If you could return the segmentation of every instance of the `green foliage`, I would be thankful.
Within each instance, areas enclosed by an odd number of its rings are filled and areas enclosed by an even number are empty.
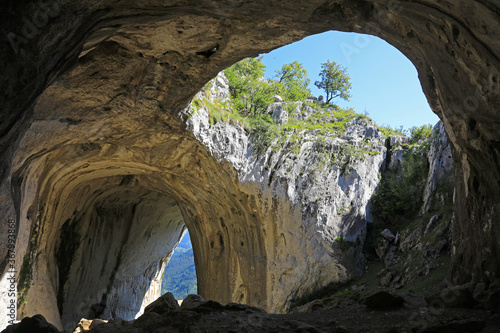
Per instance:
[[[398,129],[394,128],[389,127],[391,126],[385,125],[380,126],[376,125],[376,127],[379,131],[383,132],[382,133],[386,138],[394,136],[403,136],[405,135],[405,131],[402,128],[402,127]]]
[[[310,94],[309,86],[310,80],[307,75],[307,72],[299,62],[295,61],[291,63],[283,65],[280,69],[275,71],[276,86],[278,94],[282,96],[287,101],[292,102],[305,100]]]
[[[403,292],[415,292],[419,293],[431,290],[444,281],[448,274],[451,260],[451,255],[442,255],[436,260],[437,266],[432,272],[432,274],[428,274],[423,276],[418,276],[407,285],[400,290]],[[420,264],[420,258],[422,257],[416,257]]]
[[[328,298],[335,294],[341,290],[349,286],[353,282],[349,281],[344,282],[332,282],[323,287],[322,287],[304,295],[292,302],[291,307],[290,305],[289,311],[297,307],[305,304],[317,299],[321,299]]]
[[[233,108],[242,113],[254,115],[259,112],[265,111],[267,107],[273,100],[273,96],[276,89],[273,83],[264,78],[265,66],[261,63],[262,57],[257,58],[246,58],[225,70],[225,74],[229,82],[229,89],[234,103]]]
[[[349,249],[350,247],[355,246],[360,244],[360,242],[358,238],[356,238],[356,241],[351,241],[345,240],[343,236],[341,235],[339,236],[337,236],[334,241],[341,250],[341,251],[345,251]]]
[[[373,208],[373,213],[390,225],[395,225],[399,223],[407,221],[416,215],[421,207],[425,182],[428,172],[429,167],[426,156],[426,146],[422,147],[415,147],[406,149],[403,155],[402,173],[398,174],[393,172],[386,172],[383,176],[378,189],[372,198]]]
[[[258,155],[264,153],[266,149],[272,146],[274,150],[283,149],[284,152],[288,152],[299,153],[304,135],[304,131],[313,131],[317,137],[314,147],[314,151],[318,153],[316,163],[318,169],[323,168],[327,160],[334,160],[343,162],[346,168],[355,158],[364,159],[365,154],[374,155],[379,153],[368,143],[364,143],[359,147],[348,145],[341,146],[339,151],[335,152],[331,151],[331,143],[326,139],[340,136],[345,132],[348,122],[355,119],[369,119],[362,115],[357,114],[351,109],[345,110],[335,106],[325,109],[319,109],[306,120],[301,120],[294,118],[289,118],[288,122],[282,125],[277,125],[271,118],[270,114],[259,114],[252,117],[248,118],[248,125],[252,134],[253,146]]]
[[[402,126],[399,128],[392,128],[388,125],[376,126],[383,134],[386,138],[393,136],[409,136],[409,145],[418,144],[422,139],[423,143],[428,143],[431,138],[432,134],[433,127],[430,123],[426,125],[418,126],[414,126],[408,129],[409,130],[404,130]]]
[[[194,264],[193,248],[187,249],[178,247],[174,252],[164,272],[162,283],[161,293],[162,295],[170,291],[177,300],[182,300],[189,294],[197,294],[197,283],[196,272]]]
[[[409,143],[412,144],[418,144],[420,140],[429,143],[431,138],[433,127],[431,124],[427,124],[429,125],[415,126],[409,128],[408,133],[410,138]]]
[[[350,91],[351,87],[350,78],[345,67],[343,67],[335,62],[330,62],[328,59],[327,62],[321,65],[322,69],[319,75],[321,79],[320,81],[316,81],[315,84],[319,89],[323,89],[326,93],[326,103],[330,103],[333,98],[339,97],[345,100],[349,100],[350,96]]]
[[[263,154],[275,139],[281,135],[281,132],[277,125],[273,122],[269,114],[260,114],[250,119],[249,124],[250,122],[253,143],[253,147],[258,155]]]
[[[23,304],[26,304],[27,300],[27,293],[29,289],[32,278],[32,266],[31,262],[30,253],[27,253],[23,259],[23,263],[21,268],[19,281],[18,286],[17,300],[18,308]]]
[[[344,110],[335,105],[327,109],[319,109],[306,120],[291,119],[283,126],[290,129],[305,130],[318,130],[320,134],[329,134],[333,136],[337,136],[344,133],[347,122],[363,116],[357,114],[351,109]]]
[[[305,135],[304,131],[310,131],[319,138],[314,146],[316,165],[318,169],[323,169],[329,159],[343,162],[343,172],[349,171],[349,163],[358,157],[364,159],[366,155],[374,155],[380,153],[368,146],[342,148],[340,152],[331,152],[331,141],[326,141],[326,137],[338,137],[344,133],[348,122],[357,119],[372,121],[367,116],[355,113],[353,109],[342,109],[335,105],[320,104],[316,103],[305,105],[300,109],[298,103],[293,102],[305,99],[310,93],[308,87],[309,81],[306,70],[296,61],[283,65],[281,69],[276,71],[274,80],[268,80],[264,79],[265,66],[261,63],[262,58],[247,58],[226,69],[225,74],[228,79],[231,98],[229,103],[212,102],[207,99],[192,101],[191,106],[196,110],[203,106],[208,110],[211,125],[221,121],[240,124],[251,133],[252,147],[258,154],[263,154],[270,146],[274,150],[281,150],[285,153],[299,153],[302,146],[302,139]],[[277,125],[266,111],[275,93],[279,93],[286,101],[282,106],[289,115],[288,123]],[[312,106],[315,111],[311,115],[308,106]],[[207,95],[210,89],[205,88],[203,93]],[[341,96],[346,97],[343,91]]]
[[[202,106],[203,104],[208,111],[209,115],[209,119],[210,125],[213,125],[220,121],[233,124],[238,124],[244,127],[247,125],[247,119],[226,104],[217,102],[212,102],[206,99],[204,99],[198,103]]]
[[[229,87],[231,95],[232,95],[234,99],[237,95],[246,90],[249,83],[260,79],[264,78],[265,69],[265,65],[262,64],[262,57],[257,58],[246,58],[236,63],[224,71],[225,75],[229,81]]]
[[[403,144],[403,160],[402,171],[399,175],[393,172],[386,172],[383,176],[378,189],[372,199],[373,205],[373,213],[390,225],[408,221],[416,216],[423,202],[422,201],[425,182],[429,169],[429,167],[426,155],[432,139],[432,125],[425,125],[421,126],[415,126],[406,131],[401,130],[394,130],[389,127],[382,127],[382,130],[386,136],[409,134],[409,140],[407,144]]]
[[[31,283],[33,276],[33,263],[37,252],[38,244],[38,237],[39,225],[35,224],[30,237],[28,252],[24,255],[22,264],[21,269],[19,273],[19,280],[17,288],[17,304],[18,310],[22,305],[27,304],[27,295],[30,288]],[[39,220],[39,215],[36,219]]]
[[[338,291],[329,297],[332,298],[338,298],[347,297],[349,296],[354,298],[358,300],[361,298],[361,292],[357,290],[348,289],[344,289]]]

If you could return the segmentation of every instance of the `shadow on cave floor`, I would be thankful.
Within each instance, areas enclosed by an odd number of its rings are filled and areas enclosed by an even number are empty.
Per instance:
[[[305,332],[368,332],[372,333],[385,332],[500,332],[500,315],[498,311],[498,294],[496,312],[487,310],[480,304],[467,308],[449,308],[437,306],[422,306],[426,303],[420,295],[407,293],[400,297],[393,297],[384,292],[358,300],[349,295],[337,298],[328,305],[323,301],[314,301],[308,312],[279,315],[275,314],[267,314],[263,309],[240,304],[230,303],[224,306],[214,301],[205,301],[198,296],[186,299],[180,309],[176,301],[169,293],[159,299],[146,309],[145,314],[130,323],[119,319],[104,324],[99,321],[94,322],[82,320],[75,332],[87,331],[88,327],[93,328],[88,332],[152,332]],[[59,332],[42,318],[38,315],[31,318],[27,317],[19,324],[10,327],[3,332],[9,333],[18,332]],[[380,307],[382,299],[387,307]],[[377,303],[377,307],[372,306]]]

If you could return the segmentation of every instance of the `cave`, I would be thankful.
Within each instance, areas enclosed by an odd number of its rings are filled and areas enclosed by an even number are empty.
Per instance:
[[[115,294],[133,282],[135,272],[125,263],[133,263],[135,251],[159,251],[142,263],[148,279],[138,292],[134,311],[142,306],[142,301],[170,250],[182,232],[184,222],[193,238],[200,295],[222,302],[234,301],[259,306],[271,311],[282,312],[293,288],[302,283],[309,288],[346,275],[344,265],[317,271],[316,281],[302,281],[297,271],[284,272],[289,267],[307,262],[300,250],[321,245],[306,244],[307,232],[288,222],[300,220],[300,209],[278,201],[254,184],[240,182],[234,168],[212,156],[185,127],[182,110],[203,85],[223,69],[242,58],[266,52],[313,34],[329,30],[365,33],[381,37],[405,54],[417,68],[422,87],[434,112],[442,119],[452,146],[455,169],[455,210],[450,278],[453,283],[492,281],[500,277],[500,135],[498,129],[500,122],[500,7],[493,1],[407,1],[387,0],[239,1],[150,1],[138,3],[127,1],[93,1],[84,4],[74,0],[6,1],[2,4],[0,47],[2,70],[0,96],[1,216],[16,220],[16,270],[21,272],[20,286],[37,286],[27,288],[23,316],[41,312],[47,319],[61,327],[77,319],[68,309],[88,297],[81,308],[94,314],[105,311],[128,311]],[[117,254],[112,258],[98,257],[105,280],[96,283],[73,263],[90,259],[89,241]],[[153,240],[147,246],[131,242],[149,237],[142,225],[155,227],[154,219],[172,218],[170,240],[155,250]],[[298,244],[292,259],[281,257],[286,241]],[[0,247],[8,243],[7,223],[1,223]],[[0,260],[0,271],[6,272],[8,259],[5,253]],[[90,289],[78,290],[79,276]],[[61,254],[71,254],[71,265]]]
[[[217,295],[221,299],[230,300],[238,297],[241,302],[260,303],[265,294],[263,280],[242,278],[235,290],[209,290],[234,282],[235,276],[213,272],[226,270],[226,266],[236,266],[235,272],[240,274],[247,267],[255,272],[259,262],[265,258],[263,241],[251,235],[258,217],[248,209],[249,197],[233,186],[236,181],[234,175],[229,174],[195,141],[173,136],[166,140],[170,148],[163,146],[156,158],[157,168],[133,161],[134,151],[122,146],[91,144],[68,145],[25,160],[13,176],[20,202],[19,211],[32,223],[29,230],[19,229],[19,237],[25,236],[29,251],[24,260],[20,275],[19,296],[21,313],[42,313],[49,320],[67,329],[72,329],[83,315],[92,318],[135,318],[144,307],[160,295],[162,272],[185,228],[189,228],[198,272],[200,293]],[[232,225],[228,222],[239,220],[240,224]],[[218,263],[216,267],[207,267],[209,263]],[[30,148],[25,146],[24,152],[29,153]],[[253,274],[265,276],[263,272]]]

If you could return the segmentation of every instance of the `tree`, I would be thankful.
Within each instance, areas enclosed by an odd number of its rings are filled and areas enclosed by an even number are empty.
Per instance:
[[[284,65],[280,69],[275,71],[276,86],[279,94],[286,100],[292,102],[303,100],[305,100],[310,94],[309,86],[310,80],[307,75],[307,72],[299,62],[295,61]]]
[[[432,133],[433,127],[430,123],[426,125],[418,126],[414,126],[408,129],[408,133],[410,137],[410,141],[409,139],[410,144],[413,143],[419,143],[420,140],[426,141],[428,142],[431,137]]]
[[[264,78],[264,74],[266,66],[262,64],[262,57],[257,58],[246,58],[234,64],[228,68],[224,71],[225,75],[228,79],[230,92],[233,98],[237,98],[239,94],[246,90],[246,88],[250,83]]]
[[[326,103],[330,103],[333,98],[339,97],[347,101],[349,100],[350,96],[351,83],[350,82],[350,77],[348,76],[346,68],[341,66],[335,62],[330,62],[329,60],[321,65],[322,69],[319,75],[322,81],[316,81],[315,84],[318,88],[323,89],[326,93]]]
[[[238,111],[245,113],[255,114],[266,109],[268,104],[272,102],[273,90],[273,85],[264,78],[265,66],[261,63],[262,57],[257,58],[246,58],[226,69],[225,74],[228,79],[229,87],[230,92],[233,98],[234,106]]]

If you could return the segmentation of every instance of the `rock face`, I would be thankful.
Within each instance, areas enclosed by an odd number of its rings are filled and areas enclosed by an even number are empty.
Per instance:
[[[454,218],[453,205],[453,168],[450,147],[442,123],[438,122],[431,132],[429,139],[416,144],[410,141],[408,137],[394,137],[387,140],[390,154],[386,160],[388,174],[383,175],[378,194],[386,201],[397,207],[401,205],[407,208],[402,216],[398,214],[396,219],[387,218],[387,212],[379,217],[378,222],[390,228],[371,235],[373,241],[368,237],[367,248],[373,247],[376,255],[382,262],[385,268],[378,272],[376,277],[384,287],[399,288],[413,286],[419,278],[432,274],[436,280],[444,280],[446,273],[442,265],[448,265],[451,242],[450,226]],[[387,188],[401,192],[401,187],[391,187],[396,181],[410,196],[410,201],[418,204],[412,207],[405,197],[387,195]],[[373,199],[375,215],[388,207]],[[411,181],[405,180],[411,174]]]
[[[249,195],[233,168],[213,158],[192,135],[186,132],[177,114],[204,84],[223,68],[244,57],[256,55],[315,33],[333,29],[373,34],[385,39],[404,53],[416,65],[423,88],[433,109],[442,119],[452,147],[456,177],[451,279],[457,284],[471,280],[490,282],[500,277],[500,170],[500,84],[500,25],[498,4],[491,0],[442,2],[320,0],[288,2],[274,0],[197,2],[152,0],[147,2],[54,0],[48,2],[7,0],[2,3],[0,47],[0,101],[2,116],[0,127],[0,217],[16,220],[16,245],[14,269],[19,272],[20,292],[28,296],[25,313],[37,298],[53,304],[45,315],[54,323],[77,305],[68,303],[78,290],[66,283],[84,274],[83,269],[55,260],[57,253],[70,253],[86,261],[84,248],[91,214],[119,226],[117,237],[126,235],[127,224],[132,229],[135,224],[130,206],[145,207],[149,201],[158,217],[160,203],[175,201],[187,226],[192,231],[201,292],[208,297],[267,306],[264,295],[271,295],[273,277],[267,274],[269,259],[266,238],[275,236],[268,227],[265,235],[260,226],[272,226],[270,217],[276,209],[287,212],[289,207],[279,208],[270,197]],[[100,236],[112,243],[109,248],[116,259],[124,239],[112,241],[103,223],[91,242]],[[121,260],[116,271],[102,271],[105,276],[129,286],[133,281],[125,281],[134,273],[120,275]],[[6,249],[9,241],[8,223],[0,223],[0,248]],[[105,284],[105,291],[88,296],[100,304],[106,292],[111,304],[116,301]],[[0,272],[7,270],[9,252],[1,253]],[[139,184],[124,195],[119,184]],[[230,286],[215,297],[212,286]],[[142,264],[148,267],[165,259],[158,257]],[[258,208],[266,204],[269,211],[265,214]],[[267,159],[274,163],[280,159],[275,155]],[[38,288],[26,288],[35,280]],[[147,235],[137,233],[138,242]]]
[[[364,258],[361,252],[366,233],[366,222],[372,222],[369,202],[379,182],[379,172],[384,164],[385,154],[384,138],[371,122],[356,118],[347,123],[345,132],[342,137],[321,135],[318,130],[305,130],[298,134],[299,139],[292,134],[288,135],[286,142],[279,145],[277,140],[260,155],[254,147],[255,136],[251,138],[242,127],[224,122],[219,122],[211,126],[207,109],[203,107],[194,110],[186,110],[183,114],[191,114],[187,121],[188,127],[200,141],[204,143],[211,154],[222,162],[227,161],[234,167],[242,184],[242,190],[249,196],[259,198],[257,208],[266,221],[261,226],[266,246],[268,284],[266,309],[275,312],[284,312],[293,300],[333,281],[342,281],[360,276],[364,267]],[[277,102],[270,105],[273,110],[285,110],[284,102]],[[370,154],[361,151],[370,148]],[[303,117],[298,112],[295,117]]]
[[[443,123],[439,122],[434,128],[432,134],[433,140],[431,144],[430,149],[427,155],[429,164],[429,172],[423,198],[424,203],[422,207],[422,215],[432,210],[436,210],[446,202],[446,196],[453,192],[451,190],[453,187],[453,180],[452,176],[454,171],[452,157],[451,148],[446,135]]]

